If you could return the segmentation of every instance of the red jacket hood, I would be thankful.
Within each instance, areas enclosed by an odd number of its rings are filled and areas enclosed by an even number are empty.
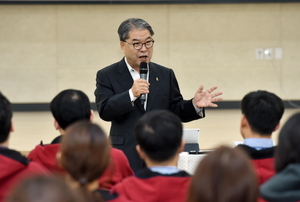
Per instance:
[[[56,161],[56,155],[59,150],[60,144],[50,144],[48,145],[37,145],[34,150],[33,150],[28,154],[27,158],[42,165],[52,171],[59,170]]]

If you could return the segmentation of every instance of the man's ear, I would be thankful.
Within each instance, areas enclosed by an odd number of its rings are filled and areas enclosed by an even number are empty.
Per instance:
[[[125,43],[122,41],[120,41],[120,47],[123,53],[125,52],[124,47],[125,49]]]
[[[181,144],[178,150],[178,153],[180,153],[184,151],[185,143],[185,142],[182,138]]]
[[[61,129],[60,128],[60,126],[56,120],[55,118],[54,120],[54,128],[57,130]]]
[[[280,122],[279,122],[273,131],[273,132],[277,131],[280,127]]]
[[[243,128],[248,125],[248,122],[244,114],[243,114],[241,118],[241,128]]]
[[[10,132],[14,132],[14,126],[12,118],[11,121]]]
[[[94,118],[94,112],[95,111],[91,110],[90,115],[90,122],[93,122]]]
[[[146,155],[145,156],[145,152],[141,149],[139,145],[136,145],[136,149],[138,154],[139,154],[140,158],[144,160]]]
[[[250,138],[251,132],[252,134],[252,129],[245,115],[243,114],[241,119],[240,132],[242,136],[244,139],[249,138]]]

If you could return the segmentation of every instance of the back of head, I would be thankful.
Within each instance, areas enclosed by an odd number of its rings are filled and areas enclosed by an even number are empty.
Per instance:
[[[149,30],[149,31],[152,37],[154,34],[154,33],[151,26],[144,20],[139,18],[129,18],[121,23],[118,29],[118,32],[120,41],[124,41],[128,39],[129,37],[129,32],[135,29],[141,30],[145,29]]]
[[[299,145],[300,139],[300,112],[298,112],[290,117],[284,125],[281,130],[278,137],[278,145],[275,151],[275,168],[276,172],[278,172],[284,169],[288,164],[293,163],[300,163],[300,149]]]
[[[60,163],[75,183],[76,181],[79,185],[79,191],[84,195],[87,200],[93,198],[96,200],[101,200],[101,198],[89,190],[88,185],[96,181],[103,174],[109,163],[110,157],[110,144],[106,134],[104,132],[99,126],[88,121],[78,121],[67,128],[66,132],[62,139],[60,150],[61,154]],[[100,199],[95,199],[97,197]]]
[[[61,153],[61,164],[67,172],[71,175],[73,179],[81,183],[87,183],[99,178],[108,165],[109,161],[110,146],[108,138],[104,132],[97,124],[91,123],[88,121],[78,121],[70,126],[66,131],[66,134],[63,136],[60,149]]]
[[[265,91],[260,90],[258,91],[251,92],[244,96],[241,102],[241,106],[242,114],[244,114],[250,125],[252,131],[262,135],[271,135],[274,130],[279,123],[281,119],[284,112],[284,105],[282,100],[276,94]]]
[[[168,160],[175,156],[178,149],[181,145],[183,129],[181,121],[175,114],[166,110],[154,110],[147,113],[142,117],[138,121],[135,127],[135,135],[137,142],[142,150],[146,153],[149,158],[158,162],[160,162]]]
[[[9,101],[0,91],[0,144],[6,141],[9,135],[11,127],[12,111],[11,103]]]
[[[255,173],[251,164],[248,158],[244,152],[238,148],[230,148],[225,146],[221,146],[209,154],[201,160],[193,176],[188,196],[188,202],[233,202],[231,201],[240,202],[256,202],[258,195],[258,187]]]
[[[62,91],[57,95],[53,99],[50,104],[50,109],[54,118],[55,118],[61,128],[65,130],[67,126],[79,120],[89,120],[90,118],[91,112],[91,108],[89,99],[86,94],[79,90],[69,89]]]
[[[23,181],[16,187],[8,198],[7,202],[78,202],[80,201],[71,188],[61,179],[50,175],[46,176],[35,176],[27,179]]]

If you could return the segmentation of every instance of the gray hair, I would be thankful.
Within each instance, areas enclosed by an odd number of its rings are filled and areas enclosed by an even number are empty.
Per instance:
[[[144,20],[139,18],[129,18],[121,23],[118,29],[118,33],[119,35],[120,41],[124,41],[129,38],[129,32],[135,29],[141,29],[139,30],[145,29],[149,30],[149,31],[152,37],[154,35],[154,31],[153,31],[151,26]]]

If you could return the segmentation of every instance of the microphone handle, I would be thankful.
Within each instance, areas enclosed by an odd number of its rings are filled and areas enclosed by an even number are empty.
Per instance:
[[[144,106],[144,103],[146,99],[146,95],[145,94],[141,94],[140,98],[142,106],[143,104]],[[147,74],[142,74],[141,73],[140,78],[143,79],[147,80]]]
[[[141,94],[140,98],[141,102],[142,106],[143,105],[146,99],[146,95],[145,94]]]
[[[143,106],[145,102],[145,94],[142,94],[140,98],[141,102],[142,107]]]

